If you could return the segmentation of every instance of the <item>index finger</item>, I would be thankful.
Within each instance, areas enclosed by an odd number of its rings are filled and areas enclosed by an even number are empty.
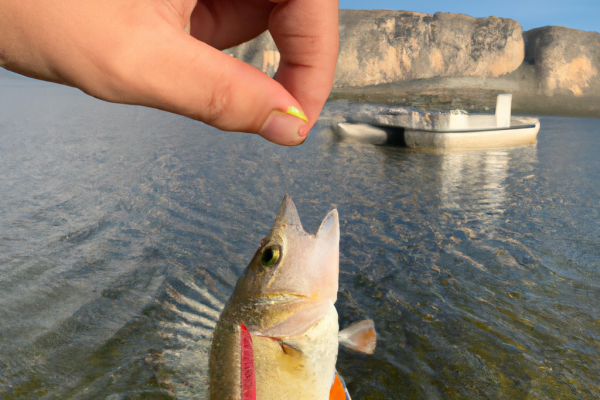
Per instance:
[[[338,8],[338,0],[270,0],[275,3],[279,3],[272,11],[269,20],[269,30],[281,55],[281,59],[277,73],[276,79],[300,104],[309,120],[309,129],[315,123],[330,93],[333,82],[339,47]]]

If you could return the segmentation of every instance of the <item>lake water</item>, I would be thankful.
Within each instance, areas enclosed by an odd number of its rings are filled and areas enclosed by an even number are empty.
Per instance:
[[[313,232],[330,208],[337,207],[341,218],[341,269],[338,307],[341,328],[363,318],[374,318],[379,335],[378,349],[371,357],[340,349],[338,368],[347,381],[353,399],[600,399],[600,119],[542,118],[538,145],[514,149],[438,154],[339,142],[331,134],[330,122],[345,106],[338,103],[327,105],[323,118],[302,147],[278,148],[256,136],[221,132],[185,118],[145,108],[104,103],[68,88],[3,75],[0,82],[0,399],[112,399],[207,398],[207,355],[216,315],[264,235],[268,232],[284,194],[293,196],[306,229]]]

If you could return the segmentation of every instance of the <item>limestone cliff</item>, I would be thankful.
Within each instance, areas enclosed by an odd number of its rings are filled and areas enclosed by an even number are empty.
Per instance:
[[[464,76],[497,77],[515,70],[521,63],[524,57],[524,44],[521,25],[514,21],[493,17],[482,19],[460,14],[440,13],[433,15],[403,11],[372,11],[342,10],[340,17],[341,44],[335,87],[354,87],[441,76]]]
[[[463,76],[496,77],[515,70],[523,61],[525,49],[521,26],[515,21],[493,17],[485,18],[474,18],[463,14],[439,13],[432,15],[414,12],[375,10],[371,11],[351,10],[340,10],[340,51],[334,86],[339,87],[357,87],[439,76]],[[268,31],[252,41],[225,51],[272,76],[278,67],[279,53]]]
[[[580,31],[558,26],[542,27],[523,33],[520,24],[512,20],[493,17],[475,18],[462,14],[438,13],[432,15],[415,12],[376,10],[369,11],[340,10],[340,52],[332,94],[332,98],[346,98],[434,108],[459,107],[480,111],[494,106],[496,93],[513,93],[513,111],[527,113],[600,117],[600,33]],[[247,62],[271,76],[277,71],[280,55],[268,31],[254,40],[225,51],[233,56]]]
[[[537,83],[540,90],[547,96],[561,95],[573,95],[577,97],[596,94],[600,96],[600,34],[593,32],[584,32],[560,26],[548,26],[531,30],[525,33],[528,43],[525,62],[534,66]]]

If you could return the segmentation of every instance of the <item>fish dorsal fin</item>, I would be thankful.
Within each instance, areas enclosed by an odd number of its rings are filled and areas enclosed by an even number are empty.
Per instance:
[[[345,329],[339,332],[338,338],[340,344],[347,348],[367,354],[373,354],[376,346],[376,341],[377,337],[373,320],[368,319],[358,322],[351,325]]]
[[[281,204],[273,226],[272,230],[274,230],[281,226],[285,226],[289,229],[295,230],[304,234],[306,234],[302,226],[298,212],[295,205],[290,196],[286,194]]]

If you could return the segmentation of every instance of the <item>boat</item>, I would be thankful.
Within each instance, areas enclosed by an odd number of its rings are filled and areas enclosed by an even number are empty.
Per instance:
[[[335,124],[334,130],[341,139],[381,145],[388,144],[402,145],[414,149],[482,149],[510,147],[535,144],[540,127],[539,119],[534,117],[511,115],[512,94],[500,94],[497,98],[495,114],[468,113],[463,110],[452,110],[448,112],[421,111],[406,109],[391,108],[386,112],[380,112],[376,115],[367,115],[359,113],[346,121]]]

